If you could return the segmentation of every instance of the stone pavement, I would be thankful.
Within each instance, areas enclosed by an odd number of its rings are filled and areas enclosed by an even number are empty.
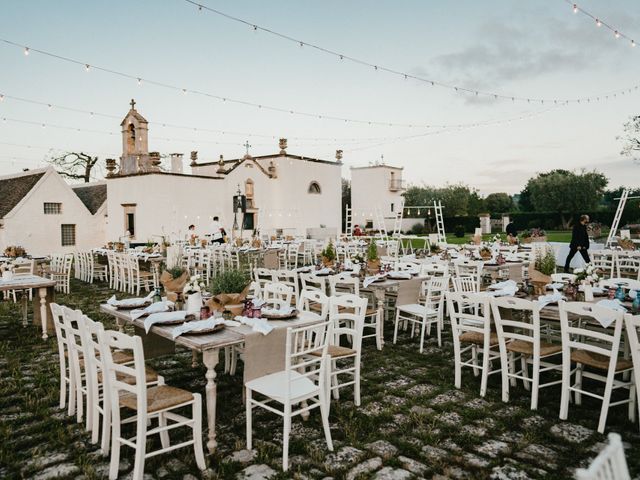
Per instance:
[[[254,413],[255,451],[246,451],[244,437],[245,418],[242,402],[241,371],[233,378],[219,371],[218,453],[207,457],[208,470],[199,472],[189,448],[147,460],[145,478],[191,480],[199,478],[260,479],[298,478],[303,479],[404,479],[413,478],[498,479],[571,478],[574,468],[587,465],[603,446],[606,437],[595,432],[600,404],[585,398],[581,407],[571,405],[568,422],[558,421],[559,390],[553,386],[541,392],[538,412],[529,411],[529,394],[520,386],[512,390],[509,404],[500,401],[499,378],[491,378],[486,399],[479,398],[479,380],[466,371],[461,391],[453,387],[452,347],[448,330],[442,349],[429,339],[424,354],[418,354],[417,341],[401,333],[398,345],[389,344],[379,353],[371,342],[364,345],[361,408],[354,407],[351,391],[344,391],[339,401],[332,401],[330,421],[336,451],[327,451],[318,415],[314,411],[308,421],[294,420],[290,448],[291,467],[287,475],[281,471],[282,422],[277,416],[259,410]],[[81,426],[57,408],[59,390],[57,349],[55,338],[43,343],[34,327],[21,328],[18,307],[5,301],[0,304],[0,478],[69,479],[107,478],[109,464]],[[175,356],[151,360],[150,365],[164,375],[168,384],[204,393],[204,368],[191,368],[191,352],[180,349]],[[58,301],[79,309],[110,327],[110,320],[97,312],[97,306],[113,293],[103,285],[89,285],[73,282],[71,295],[58,295]],[[637,426],[626,421],[626,407],[612,408],[607,429],[622,434],[632,477],[640,478],[640,439]],[[132,470],[132,451],[124,448],[120,466],[121,478],[129,478]],[[158,439],[149,439],[150,448],[159,445]],[[390,323],[387,327],[387,339],[391,338]]]

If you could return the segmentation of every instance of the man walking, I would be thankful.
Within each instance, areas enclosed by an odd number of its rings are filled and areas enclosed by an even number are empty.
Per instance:
[[[588,254],[588,250],[590,245],[587,229],[587,225],[590,219],[588,215],[581,215],[579,223],[573,226],[572,237],[570,244],[570,250],[565,262],[564,270],[565,274],[569,272],[570,262],[577,252],[580,252],[585,262],[590,264],[590,259]]]

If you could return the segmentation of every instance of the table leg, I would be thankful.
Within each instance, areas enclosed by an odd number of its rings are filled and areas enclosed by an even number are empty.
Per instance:
[[[23,289],[22,294],[21,301],[22,305],[23,327],[26,327],[28,322],[28,291]]]
[[[40,312],[42,327],[42,339],[45,340],[48,338],[47,331],[47,317],[48,319],[47,310],[47,304],[46,300],[47,292],[47,288],[39,288],[38,292],[40,300]]]
[[[219,349],[212,349],[203,351],[203,362],[207,369],[206,374],[207,383],[206,388],[206,403],[207,411],[208,433],[207,449],[209,453],[213,454],[217,446],[215,429],[217,394],[216,375],[215,368],[219,360]]]
[[[125,323],[124,321],[118,318],[116,318],[116,322],[118,330],[120,333],[124,333],[124,329]]]
[[[196,368],[198,365],[198,353],[196,350],[192,350],[192,368]]]

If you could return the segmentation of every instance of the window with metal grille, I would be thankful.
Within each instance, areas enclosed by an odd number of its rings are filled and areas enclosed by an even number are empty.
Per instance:
[[[44,214],[61,214],[62,212],[62,205],[61,203],[57,203],[45,202],[44,205]]]
[[[76,224],[61,224],[61,246],[75,246],[76,242]]]

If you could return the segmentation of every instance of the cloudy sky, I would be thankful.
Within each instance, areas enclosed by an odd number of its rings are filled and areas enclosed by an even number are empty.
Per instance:
[[[598,169],[610,177],[612,185],[640,186],[640,165],[620,155],[622,126],[629,116],[639,114],[640,89],[614,98],[559,107],[477,97],[377,71],[288,42],[197,8],[183,0],[152,0],[96,2],[35,0],[27,2],[4,2],[0,23],[0,37],[33,48],[27,57],[22,49],[0,42],[0,117],[8,119],[0,124],[0,175],[38,166],[48,155],[62,150],[87,151],[105,158],[121,155],[119,123],[134,96],[139,111],[150,121],[150,148],[165,153],[198,151],[201,161],[241,156],[247,139],[254,155],[276,152],[278,137],[289,137],[289,153],[332,159],[336,149],[344,149],[345,177],[349,166],[359,166],[380,160],[405,167],[405,178],[413,183],[438,184],[464,182],[486,194],[495,191],[518,192],[531,174],[555,168]],[[233,1],[199,0],[205,4],[250,22],[369,62],[454,85],[511,96],[558,99],[603,95],[640,84],[640,50],[583,15],[574,13],[565,0],[407,1],[326,0],[322,2],[239,0]],[[602,1],[586,0],[578,4],[640,43],[640,3],[633,0]],[[315,114],[308,118],[176,91],[95,70],[85,71],[84,63],[215,95]],[[465,129],[410,128],[347,123],[318,117],[333,116],[385,123],[455,125],[511,119],[527,115],[527,119]],[[81,61],[76,65],[38,54],[35,48]],[[97,114],[46,108],[48,103]],[[42,102],[46,105],[17,101],[13,97]],[[197,129],[217,130],[241,134],[205,132]],[[187,128],[168,127],[163,122]]]

